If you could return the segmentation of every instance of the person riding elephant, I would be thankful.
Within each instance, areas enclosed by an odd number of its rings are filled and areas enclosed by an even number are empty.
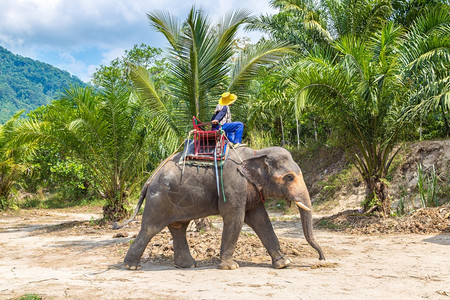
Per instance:
[[[325,258],[322,250],[313,237],[311,202],[300,168],[286,149],[277,147],[255,150],[245,146],[228,152],[228,157],[223,167],[222,186],[217,186],[213,168],[182,164],[182,153],[178,153],[168,158],[145,184],[133,216],[128,222],[136,215],[145,198],[146,201],[140,231],[125,256],[124,263],[128,269],[139,269],[141,256],[151,239],[164,228],[168,227],[173,238],[173,243],[175,266],[184,268],[197,266],[191,255],[186,237],[186,231],[191,220],[202,218],[212,215],[222,215],[223,225],[219,269],[235,269],[240,266],[233,260],[233,255],[243,224],[247,224],[254,230],[271,257],[273,268],[284,268],[292,263],[283,253],[263,203],[263,198],[284,199],[295,202],[299,208],[304,236],[309,244],[319,253],[319,259]]]
[[[220,126],[225,132],[228,139],[234,146],[236,148],[240,146],[245,146],[242,143],[242,138],[243,134],[244,126],[242,122],[231,122],[231,112],[230,108],[237,99],[237,95],[226,92],[222,94],[217,105],[211,120],[213,130],[218,130]]]

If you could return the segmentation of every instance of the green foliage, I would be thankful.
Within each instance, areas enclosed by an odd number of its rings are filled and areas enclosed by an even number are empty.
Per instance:
[[[434,127],[441,122],[442,133],[437,137],[450,136],[450,122],[448,117],[450,110],[450,78],[449,74],[450,54],[450,6],[445,6],[437,5],[423,10],[423,14],[416,18],[412,24],[409,31],[405,36],[401,49],[400,61],[404,67],[405,87],[405,94],[407,95],[410,107],[405,114],[405,118],[417,119],[420,123],[420,127],[422,127],[422,123],[434,118]],[[420,137],[422,140],[422,128],[420,131]]]
[[[439,176],[436,172],[434,165],[431,166],[428,170],[424,170],[422,164],[418,162],[417,167],[418,173],[417,182],[417,186],[419,194],[421,206],[424,208],[427,207],[434,207],[439,206],[439,201],[438,194],[441,187],[439,183]]]
[[[40,194],[39,191],[37,193],[32,195],[32,197],[27,198],[19,203],[17,203],[18,207],[23,208],[55,209],[67,208],[71,207],[84,206],[89,206],[93,207],[98,206],[103,206],[107,204],[105,199],[97,198],[82,198],[74,200],[75,199],[67,199],[67,195],[62,195],[60,192],[56,191],[52,193]]]
[[[125,51],[124,55],[111,61],[109,65],[101,65],[96,71],[93,76],[92,83],[97,86],[101,86],[103,81],[107,80],[112,77],[124,81],[127,85],[131,85],[130,74],[130,65],[139,66],[143,67],[150,73],[155,85],[157,89],[163,89],[167,88],[170,73],[167,72],[168,66],[167,59],[162,56],[162,49],[152,47],[144,44],[139,45],[134,45],[132,49]]]
[[[269,34],[271,38],[280,41],[285,41],[291,44],[298,45],[301,53],[306,54],[308,51],[316,46],[323,46],[328,44],[331,40],[331,36],[327,29],[328,25],[326,19],[326,11],[320,6],[319,2],[295,0],[284,1],[270,0],[272,6],[279,9],[279,13],[272,15],[262,15],[258,18],[252,19],[246,29],[259,30]]]
[[[17,144],[13,144],[12,141],[14,138],[14,131],[17,125],[17,122],[21,112],[15,115],[2,126],[0,124],[0,211],[15,207],[15,204],[12,198],[12,194],[15,189],[15,186],[20,176],[27,170],[27,166],[23,162],[24,157],[27,155],[27,149],[23,145]]]
[[[133,190],[140,181],[140,175],[148,159],[147,155],[151,130],[145,122],[145,108],[143,102],[133,96],[125,84],[113,77],[102,82],[103,86],[97,89],[89,88],[72,88],[66,91],[61,98],[50,105],[40,120],[37,115],[24,122],[15,138],[18,143],[45,143],[56,144],[72,156],[86,168],[92,176],[92,180],[103,198],[107,200],[106,210],[111,214],[110,218],[124,217],[128,212],[125,206],[128,191]],[[84,176],[83,169],[76,169],[74,165],[63,161],[61,166],[55,165],[50,171],[61,175],[68,176],[73,172],[79,176]]]
[[[345,229],[349,226],[348,225],[342,224],[335,224],[332,220],[326,219],[322,219],[318,221],[317,224],[318,227],[333,230],[340,231]]]
[[[373,42],[366,42],[352,36],[346,36],[334,43],[334,47],[338,51],[337,55],[324,51],[315,51],[309,56],[299,62],[297,72],[293,78],[292,85],[298,92],[298,107],[303,105],[306,98],[310,104],[317,105],[324,108],[332,124],[340,134],[342,142],[357,146],[347,148],[356,166],[365,179],[375,176],[380,178],[385,176],[391,160],[389,155],[394,145],[395,129],[401,127],[396,122],[399,112],[397,105],[399,80],[395,52],[398,42],[396,38],[402,33],[390,23],[379,34]]]
[[[426,8],[438,5],[445,9],[445,1],[439,0],[393,0],[392,5],[394,10],[393,15],[395,22],[407,28],[411,26],[417,18],[419,16],[423,13]]]
[[[168,149],[175,149],[191,128],[190,125],[193,115],[202,120],[209,120],[220,94],[228,90],[237,93],[241,104],[246,98],[246,90],[250,81],[255,77],[261,67],[271,65],[278,61],[284,54],[292,53],[292,48],[283,44],[271,42],[265,42],[245,49],[239,53],[235,44],[237,31],[241,25],[249,20],[249,12],[244,10],[233,11],[225,16],[219,26],[213,26],[209,18],[204,11],[192,7],[185,21],[180,21],[168,13],[158,11],[148,14],[152,26],[165,36],[171,47],[169,54],[169,88],[167,94],[159,90],[151,74],[143,67],[131,66],[131,77],[136,91],[140,98],[147,103],[156,133],[163,138]],[[234,64],[229,63],[233,60]]]
[[[81,86],[85,84],[82,81],[66,72],[44,63],[17,55],[15,55],[4,48],[0,46],[0,124],[5,122],[20,110],[31,111],[39,106],[48,104],[51,100],[66,88],[72,85]]]
[[[62,199],[66,199],[70,201],[77,201],[83,198],[90,198],[94,196],[96,188],[93,180],[88,168],[78,160],[76,158],[65,155],[63,150],[58,148],[58,144],[51,144],[47,145],[41,145],[37,151],[33,154],[29,160],[31,174],[23,179],[25,188],[30,192],[35,192],[39,189],[44,189],[50,193],[58,193]]]
[[[17,299],[22,300],[39,300],[43,299],[42,296],[38,295],[39,294],[29,293],[31,294],[26,294],[22,296],[19,298]]]
[[[352,186],[360,184],[359,180],[354,178],[356,174],[357,176],[357,171],[354,165],[349,164],[343,169],[338,173],[332,175],[328,177],[325,181],[319,182],[320,187],[321,185],[321,190],[316,197],[315,204],[320,204],[329,200],[333,199],[333,197],[337,192],[347,188],[351,188]]]

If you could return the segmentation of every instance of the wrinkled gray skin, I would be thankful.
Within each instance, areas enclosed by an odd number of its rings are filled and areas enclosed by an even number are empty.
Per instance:
[[[230,151],[228,159],[223,168],[223,181],[226,201],[218,197],[214,168],[187,166],[181,175],[182,165],[178,165],[181,153],[175,155],[142,190],[140,204],[145,196],[146,202],[142,220],[141,230],[127,252],[124,262],[128,269],[138,269],[141,257],[150,239],[167,226],[173,237],[175,266],[185,268],[197,266],[191,255],[186,238],[186,230],[191,220],[219,214],[223,217],[223,228],[219,269],[235,269],[239,267],[232,257],[243,223],[249,225],[256,233],[272,258],[272,266],[279,269],[290,265],[290,260],[282,254],[279,243],[261,199],[259,190],[265,198],[285,199],[289,201],[299,201],[311,208],[310,198],[300,169],[287,150],[279,147],[273,147],[260,150],[255,150],[248,148],[240,148]],[[320,260],[324,259],[323,252],[313,237],[311,212],[299,208],[304,234],[309,244],[318,251]],[[235,151],[244,160],[242,164]]]

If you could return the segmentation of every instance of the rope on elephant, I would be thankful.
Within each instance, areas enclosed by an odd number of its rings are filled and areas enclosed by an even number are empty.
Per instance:
[[[219,146],[219,144],[216,144],[216,147],[214,153],[214,161],[216,177],[216,181],[218,196],[220,199],[220,193],[219,176],[217,162],[217,149]],[[222,187],[222,191],[224,202],[226,202],[225,191],[224,193],[223,174],[223,163],[221,163],[220,166],[220,182]],[[221,137],[220,140],[222,140],[223,135],[226,138],[225,132],[221,129],[220,130]]]
[[[220,194],[219,177],[217,163],[217,150],[218,146],[217,143],[214,152],[214,162],[216,178],[216,184],[218,195],[219,199],[220,198]]]
[[[240,159],[241,163],[243,162],[242,158],[240,156],[237,151],[229,140],[225,134],[225,136],[226,140],[228,141],[228,145],[231,145],[231,147],[235,152],[239,159]]]
[[[181,175],[185,174],[184,173],[185,166],[186,162],[186,155],[184,155],[183,158],[183,165]],[[184,141],[183,143],[187,143],[185,142],[190,140],[191,133],[192,134],[194,131],[195,133],[195,130],[191,130],[190,132],[189,130],[188,136]]]

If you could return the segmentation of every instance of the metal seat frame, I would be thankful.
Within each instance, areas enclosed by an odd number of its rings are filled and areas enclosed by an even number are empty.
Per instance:
[[[211,122],[207,122],[203,123],[194,116],[192,117],[194,130],[193,132],[194,142],[194,155],[191,155],[190,159],[207,160],[214,160],[214,151],[216,151],[217,161],[224,159],[224,150],[226,138],[221,129],[213,130]]]

